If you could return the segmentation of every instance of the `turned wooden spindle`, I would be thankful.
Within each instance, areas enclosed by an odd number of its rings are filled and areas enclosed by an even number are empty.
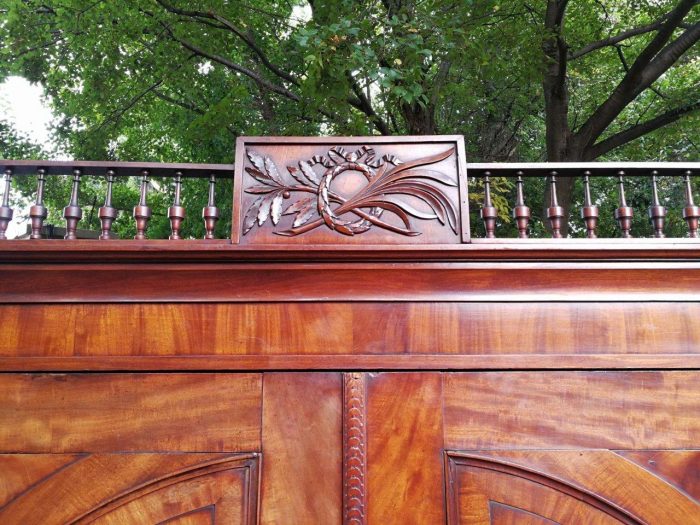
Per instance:
[[[622,170],[618,172],[619,198],[619,207],[614,211],[614,216],[618,223],[623,238],[632,238],[631,231],[633,213],[633,209],[627,205],[626,201],[623,178],[626,173]]]
[[[480,212],[485,228],[486,238],[495,238],[495,233],[496,221],[498,213],[492,202],[490,187],[490,172],[486,171],[484,174],[484,203]]]
[[[80,183],[82,172],[80,169],[73,169],[73,180],[71,196],[69,205],[64,208],[63,215],[66,221],[66,234],[64,235],[64,239],[73,240],[77,239],[76,231],[78,222],[82,219],[82,210],[78,204]]]
[[[208,205],[203,208],[202,212],[206,233],[204,239],[214,239],[215,237],[214,232],[216,224],[219,218],[219,211],[215,204],[215,186],[216,180],[215,175],[211,174],[209,182],[209,192]]]
[[[6,231],[13,216],[13,210],[9,205],[9,199],[11,186],[12,174],[13,173],[11,169],[7,169],[4,175],[5,185],[2,203],[0,207],[0,240],[6,239]]]
[[[98,215],[101,222],[101,233],[99,237],[100,240],[109,240],[117,237],[111,230],[113,222],[118,216],[118,210],[112,206],[112,196],[113,184],[115,176],[115,171],[109,168],[106,173],[107,187],[105,201],[102,207],[99,208]]]
[[[660,204],[657,186],[657,181],[658,171],[654,170],[652,173],[652,204],[648,209],[648,217],[654,229],[654,234],[656,238],[661,238],[665,237],[664,232],[665,218],[668,210]]]
[[[683,212],[683,216],[687,223],[689,232],[689,237],[694,238],[698,238],[698,227],[700,216],[700,207],[695,205],[691,185],[691,177],[692,173],[689,169],[684,175],[686,202]]]
[[[599,217],[599,211],[598,206],[592,204],[590,189],[590,181],[591,171],[584,171],[584,203],[581,212],[581,216],[586,226],[587,234],[587,238],[592,239],[597,238],[597,231],[596,233]]]
[[[552,233],[552,238],[562,238],[561,229],[563,224],[564,214],[564,209],[559,205],[557,196],[556,183],[556,178],[558,174],[556,171],[552,171],[549,178],[551,186],[550,189],[550,205],[547,209],[547,215]]]
[[[182,172],[177,171],[175,174],[174,185],[175,183],[175,193],[174,204],[168,210],[168,215],[171,226],[171,234],[169,237],[170,240],[177,240],[181,239],[180,233],[180,229],[185,216],[185,208],[181,204],[181,194]]]
[[[517,191],[516,204],[512,211],[513,217],[516,221],[519,232],[519,238],[528,238],[528,227],[531,216],[531,211],[529,207],[525,205],[524,201],[523,182],[523,171],[517,171]]]
[[[147,203],[147,195],[149,180],[149,170],[142,170],[142,177],[140,189],[140,197],[139,204],[133,208],[133,214],[136,224],[136,234],[134,237],[135,240],[142,240],[146,239],[146,231],[148,226],[148,222],[151,216],[151,210]]]
[[[42,233],[43,223],[47,216],[47,209],[44,205],[43,201],[44,195],[45,180],[46,170],[42,168],[37,169],[37,191],[35,203],[30,208],[29,214],[31,219],[31,229],[30,239],[42,239]]]

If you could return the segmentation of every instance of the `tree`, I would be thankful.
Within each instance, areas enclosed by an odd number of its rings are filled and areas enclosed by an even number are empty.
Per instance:
[[[10,0],[0,27],[0,75],[14,73],[43,84],[64,120],[56,132],[64,149],[79,158],[231,162],[234,138],[240,134],[464,134],[471,160],[590,160],[598,158],[698,158],[694,129],[698,123],[700,9],[697,0],[596,0],[532,2],[525,0],[364,0],[236,0],[130,0],[122,2],[91,0],[36,1]],[[574,200],[574,180],[562,180],[560,200],[567,206]]]

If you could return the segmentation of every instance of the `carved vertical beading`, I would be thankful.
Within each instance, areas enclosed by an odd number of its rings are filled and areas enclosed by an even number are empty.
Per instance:
[[[343,524],[364,525],[366,521],[366,492],[365,488],[366,470],[366,381],[364,373],[351,372],[343,374],[344,389],[343,396]]]

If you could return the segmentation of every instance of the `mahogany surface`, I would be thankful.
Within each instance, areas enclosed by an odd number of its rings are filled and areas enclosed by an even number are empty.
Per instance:
[[[0,245],[0,523],[21,525],[78,523],[131,524],[492,524],[505,525],[600,524],[695,524],[700,522],[700,247],[698,239],[470,239],[461,202],[457,234],[435,220],[410,218],[422,235],[408,236],[375,226],[352,237],[320,224],[313,235],[278,236],[272,226],[289,228],[290,215],[273,224],[269,217],[242,234],[252,180],[242,178],[252,162],[239,147],[233,240],[131,241],[3,241]],[[456,157],[440,166],[456,177],[466,177],[459,137],[385,138],[242,139],[276,160],[280,171],[336,146],[351,152],[365,145],[412,160],[447,144],[457,144]],[[644,174],[653,165],[624,165],[628,173]],[[457,205],[463,186],[445,190]],[[210,166],[191,167],[197,176],[210,176]],[[332,186],[352,193],[340,175]],[[173,166],[152,167],[167,176]],[[484,164],[473,170],[506,169]]]

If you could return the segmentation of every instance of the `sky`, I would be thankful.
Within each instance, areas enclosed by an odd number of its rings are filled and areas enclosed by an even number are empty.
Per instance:
[[[50,130],[53,117],[51,110],[43,97],[43,90],[40,86],[31,84],[26,80],[20,77],[8,77],[0,86],[0,119],[8,121],[13,124],[16,130],[25,135],[38,144],[51,147]],[[14,219],[9,226],[7,232],[8,239],[25,232],[27,221],[26,216],[28,212],[28,206],[23,209],[14,209]],[[0,191],[4,192],[4,184],[3,184]]]

